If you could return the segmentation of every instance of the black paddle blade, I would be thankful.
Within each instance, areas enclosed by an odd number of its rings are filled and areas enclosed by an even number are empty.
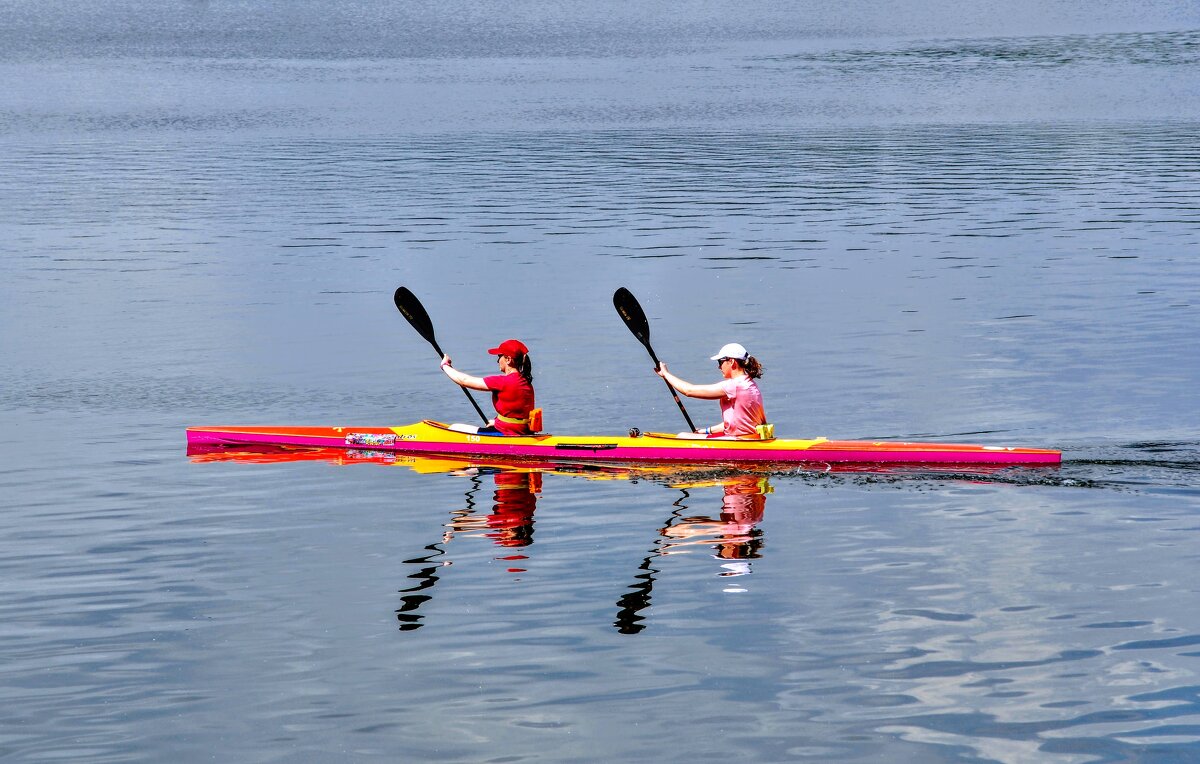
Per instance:
[[[634,295],[626,287],[621,287],[614,292],[613,300],[614,306],[628,328],[642,344],[649,347],[650,333],[647,317]]]
[[[397,308],[414,329],[431,345],[440,358],[444,355],[435,338],[432,322],[423,306],[413,293],[405,287],[401,286],[394,292],[394,302]],[[485,424],[490,422],[467,388],[463,387],[463,391]]]
[[[647,318],[639,303],[628,289],[621,287],[616,290],[613,298],[614,306],[626,325],[647,351],[654,363],[655,371],[659,369],[660,363],[650,343],[649,334],[649,326]],[[690,429],[695,432],[696,428],[674,389],[669,382],[664,379],[664,383],[672,395]]]
[[[405,318],[422,337],[436,348],[437,346],[432,322],[423,306],[413,293],[402,285],[395,291],[394,301],[397,308]]]

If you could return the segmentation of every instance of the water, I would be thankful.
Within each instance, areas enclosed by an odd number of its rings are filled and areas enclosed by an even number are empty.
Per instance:
[[[1200,230],[1200,14],[1192,3],[1095,3],[870,5],[692,2],[667,10],[572,3],[442,4],[143,2],[0,4],[0,539],[0,757],[18,761],[636,760],[1179,761],[1200,758],[1200,600],[1192,573],[1200,546],[1200,360],[1196,340]],[[488,370],[485,348],[510,335],[529,343],[548,430],[566,433],[682,428],[682,418],[611,307],[612,290],[627,285],[648,310],[656,352],[686,379],[712,381],[711,353],[740,340],[764,361],[767,410],[781,434],[969,441],[1063,448],[1062,468],[976,474],[795,471],[743,479],[727,474],[429,472],[388,460],[192,461],[183,454],[183,427],[207,423],[377,424],[475,416],[389,299],[400,283],[420,296],[458,367]],[[716,421],[715,405],[689,402],[697,423]]]

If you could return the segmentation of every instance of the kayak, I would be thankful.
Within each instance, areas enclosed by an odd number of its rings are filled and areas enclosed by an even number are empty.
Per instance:
[[[303,462],[318,462],[341,467],[365,464],[406,468],[419,474],[450,474],[462,476],[497,474],[529,474],[539,478],[545,475],[566,476],[591,480],[644,480],[661,482],[671,487],[692,488],[727,485],[749,477],[760,478],[785,472],[808,472],[929,477],[933,475],[974,480],[1018,469],[1044,469],[1041,465],[970,464],[942,463],[930,464],[892,463],[888,464],[815,462],[783,464],[764,462],[730,464],[650,462],[629,463],[588,461],[577,459],[539,460],[490,456],[418,454],[345,447],[334,448],[254,444],[234,445],[210,445],[189,445],[186,456],[195,464],[229,463],[258,465]]]
[[[411,454],[448,455],[562,461],[728,465],[767,464],[865,464],[1060,465],[1061,451],[1021,447],[898,441],[832,440],[826,438],[750,440],[633,431],[627,436],[560,436],[556,435],[504,436],[460,432],[443,423],[426,420],[398,427],[237,426],[191,427],[187,429],[188,449],[251,446],[280,446],[296,448],[350,449]]]

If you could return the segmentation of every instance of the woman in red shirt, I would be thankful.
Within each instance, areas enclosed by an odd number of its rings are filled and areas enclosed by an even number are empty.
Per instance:
[[[490,391],[497,415],[487,426],[472,430],[484,434],[519,435],[533,434],[529,423],[530,412],[535,408],[535,396],[532,384],[532,366],[526,345],[517,340],[509,338],[487,352],[498,357],[499,374],[485,377],[475,377],[454,369],[449,355],[443,356],[441,368],[454,382],[465,388],[482,391]],[[459,424],[453,429],[464,429]]]

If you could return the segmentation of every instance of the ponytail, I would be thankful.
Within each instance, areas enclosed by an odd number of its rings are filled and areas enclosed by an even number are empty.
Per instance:
[[[513,357],[513,365],[521,376],[524,378],[527,383],[532,384],[533,380],[532,365],[529,355],[518,351]]]
[[[749,356],[745,361],[738,361],[746,375],[752,379],[757,379],[763,376],[764,368],[760,362],[753,356]]]

